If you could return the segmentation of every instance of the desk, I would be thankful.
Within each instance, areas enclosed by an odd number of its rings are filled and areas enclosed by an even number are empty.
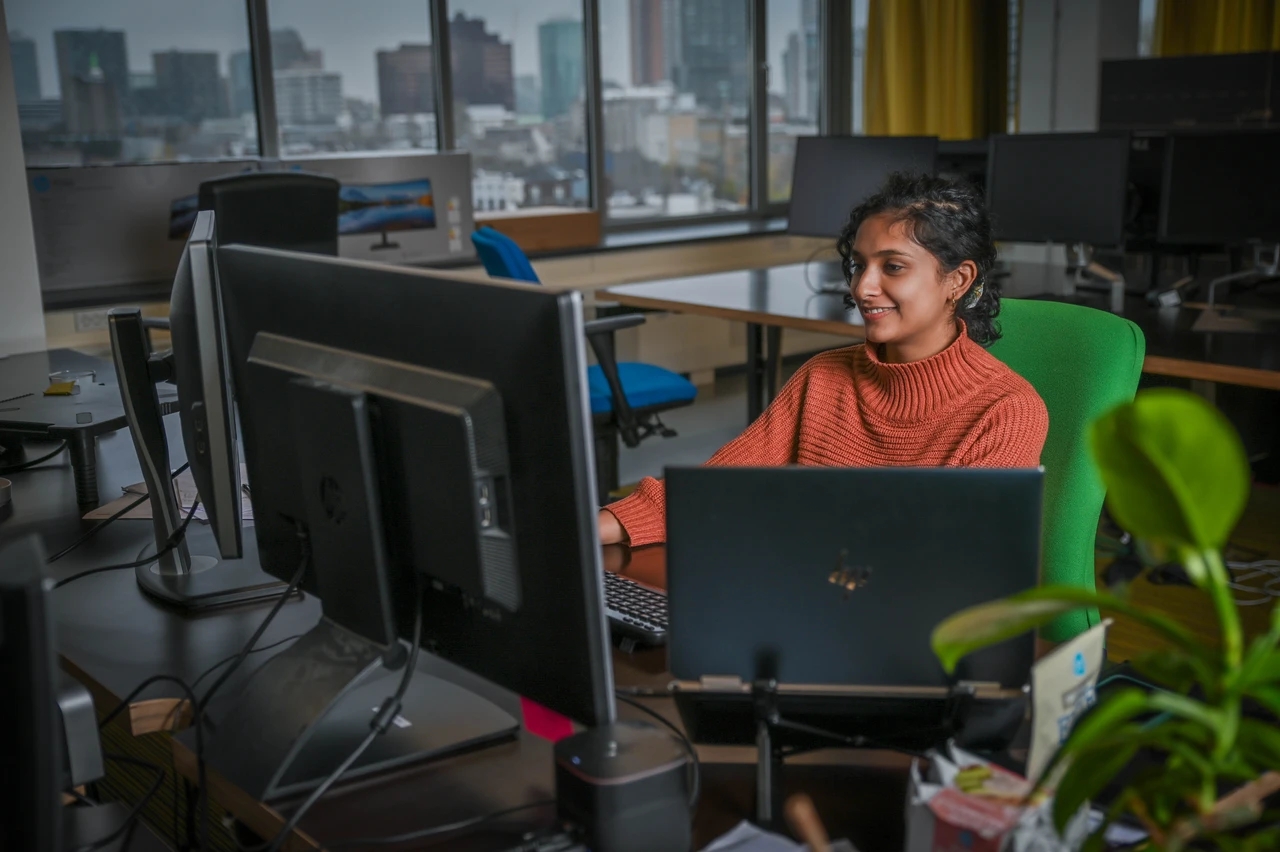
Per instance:
[[[858,312],[845,310],[841,295],[815,294],[806,283],[804,263],[770,268],[689,277],[609,288],[599,296],[628,306],[729,319],[747,323],[748,419],[754,420],[778,389],[781,329],[789,328],[848,336],[853,343],[865,337]],[[1183,307],[1161,308],[1149,306],[1143,298],[1127,296],[1123,315],[1138,324],[1146,336],[1147,350],[1144,373],[1280,391],[1280,336],[1236,333],[1202,333],[1191,330],[1200,311]],[[1065,295],[1076,290],[1070,276],[1060,268],[1020,262],[1010,266],[1010,276],[1001,280],[1004,296],[1024,298],[1045,293]],[[1109,297],[1103,291],[1078,290],[1091,306],[1106,309]],[[816,277],[817,264],[809,272]]]

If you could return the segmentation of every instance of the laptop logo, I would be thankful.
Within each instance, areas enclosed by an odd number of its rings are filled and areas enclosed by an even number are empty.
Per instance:
[[[871,579],[872,569],[868,566],[847,567],[848,552],[842,548],[836,570],[832,571],[828,578],[828,583],[839,588],[843,589],[843,599],[847,601],[853,592],[868,585]]]

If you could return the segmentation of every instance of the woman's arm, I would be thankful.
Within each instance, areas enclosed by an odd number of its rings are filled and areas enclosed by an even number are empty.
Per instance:
[[[1006,397],[994,404],[982,421],[978,434],[962,458],[959,466],[984,467],[1035,467],[1040,465],[1040,457],[1047,435],[1049,424],[1048,413],[1041,398],[1033,392]]]
[[[716,452],[706,464],[715,466],[780,466],[795,463],[800,417],[810,369],[807,363],[786,384],[764,413],[740,435]],[[632,546],[641,546],[665,541],[665,488],[662,482],[652,477],[646,477],[631,495],[601,510],[598,521],[602,543],[607,544],[629,541]]]

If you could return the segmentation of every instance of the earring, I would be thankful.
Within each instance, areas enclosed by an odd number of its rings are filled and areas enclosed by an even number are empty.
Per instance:
[[[984,280],[980,279],[972,288],[968,296],[965,300],[964,305],[964,309],[971,309],[977,305],[983,295],[984,289]]]

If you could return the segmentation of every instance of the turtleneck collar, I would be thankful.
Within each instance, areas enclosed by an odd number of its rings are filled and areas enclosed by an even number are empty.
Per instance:
[[[860,402],[864,408],[896,421],[924,421],[937,414],[952,410],[955,402],[970,395],[983,386],[997,372],[998,362],[967,335],[967,330],[961,320],[959,337],[944,350],[928,358],[908,363],[887,363],[881,359],[875,345],[868,343],[862,347],[864,357],[857,366]]]

